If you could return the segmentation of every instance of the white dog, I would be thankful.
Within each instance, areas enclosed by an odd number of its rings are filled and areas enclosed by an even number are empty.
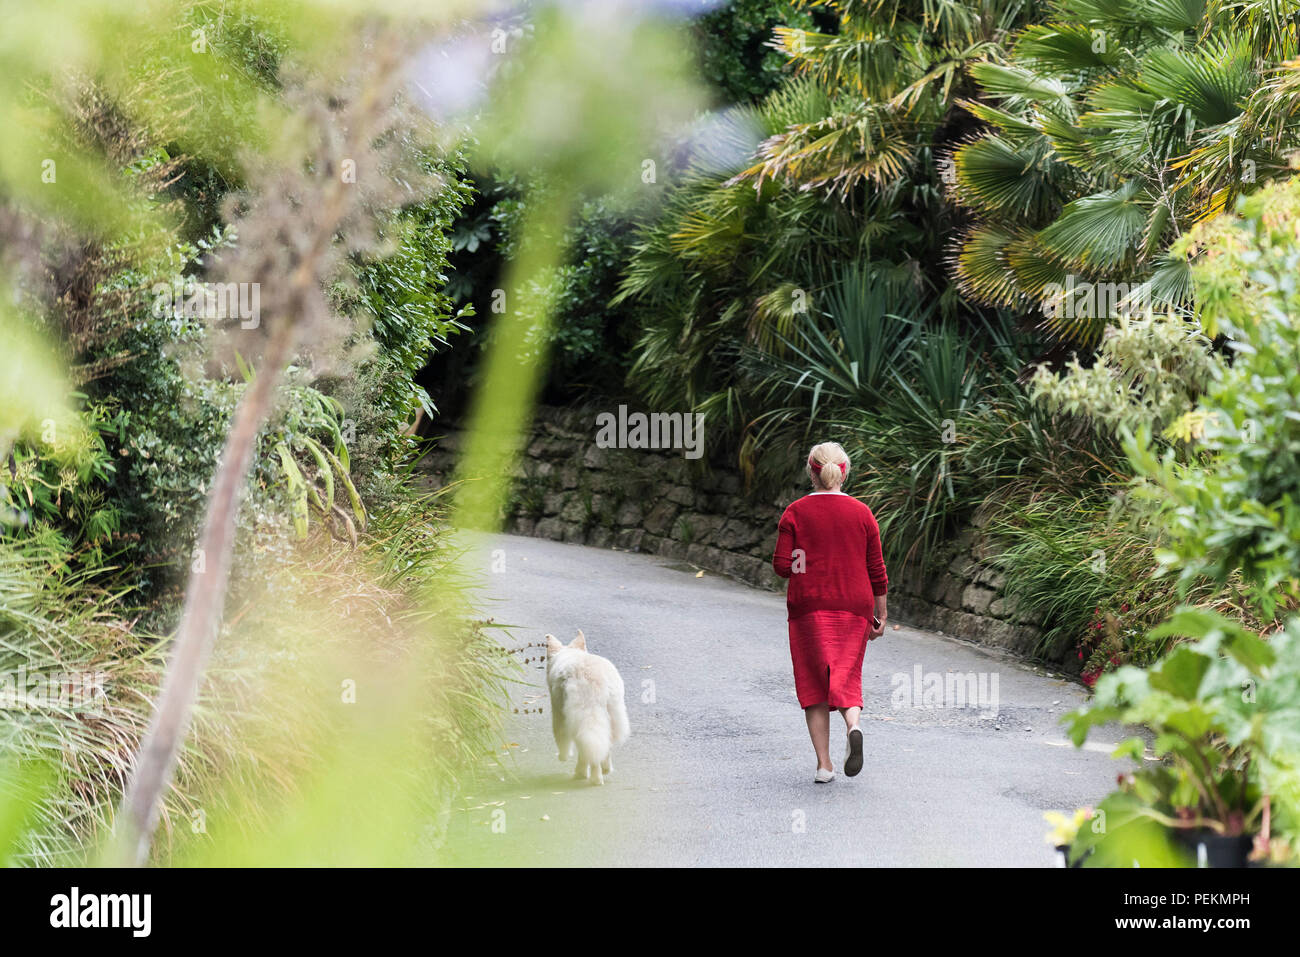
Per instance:
[[[630,732],[624,697],[624,683],[614,665],[606,658],[587,652],[584,634],[580,631],[567,647],[552,635],[546,635],[548,649],[547,676],[553,721],[553,729],[560,761],[567,761],[575,744],[577,749],[576,779],[586,779],[593,774],[596,785],[604,785],[604,775],[613,771],[611,747],[626,740]]]

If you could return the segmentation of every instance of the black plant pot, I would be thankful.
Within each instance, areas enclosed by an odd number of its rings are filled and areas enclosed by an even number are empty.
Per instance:
[[[1208,829],[1198,830],[1180,830],[1176,832],[1177,840],[1190,851],[1197,867],[1216,868],[1246,868],[1254,839],[1253,835],[1224,836]]]
[[[1055,848],[1058,854],[1058,866],[1064,868],[1081,868],[1083,863],[1092,852],[1091,847],[1086,851],[1073,863],[1069,863],[1070,845],[1056,845]]]

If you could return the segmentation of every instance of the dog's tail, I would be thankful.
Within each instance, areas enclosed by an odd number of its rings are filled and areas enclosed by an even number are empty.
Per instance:
[[[611,736],[609,722],[599,719],[583,723],[574,734],[580,760],[588,764],[600,764],[609,757],[611,746]]]
[[[616,693],[611,695],[607,705],[610,723],[611,740],[613,744],[620,744],[626,740],[630,734],[630,728],[621,681]]]

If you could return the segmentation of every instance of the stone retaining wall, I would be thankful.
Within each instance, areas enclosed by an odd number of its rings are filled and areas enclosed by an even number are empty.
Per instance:
[[[768,589],[784,589],[784,582],[772,571],[770,561],[778,522],[785,505],[804,491],[795,487],[782,499],[758,502],[744,496],[735,471],[685,459],[681,451],[600,449],[595,445],[595,410],[540,407],[520,465],[504,524],[506,531],[573,543],[643,552],[681,561]],[[1033,653],[1041,631],[1029,617],[1016,613],[1002,594],[1003,579],[990,562],[991,548],[979,527],[972,527],[949,545],[945,573],[929,577],[891,573],[890,612],[899,621],[1025,656]],[[444,426],[436,447],[421,463],[435,486],[449,480],[461,434]]]

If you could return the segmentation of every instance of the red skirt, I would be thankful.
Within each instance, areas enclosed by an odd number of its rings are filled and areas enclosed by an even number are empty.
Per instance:
[[[790,646],[797,696],[802,709],[823,703],[831,708],[861,707],[863,703],[861,670],[871,622],[864,617],[845,611],[815,611],[788,621]]]

